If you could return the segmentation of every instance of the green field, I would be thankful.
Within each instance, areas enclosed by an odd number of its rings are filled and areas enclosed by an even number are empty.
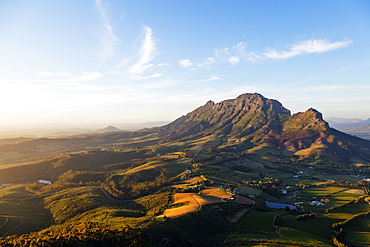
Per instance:
[[[368,232],[348,232],[346,235],[346,240],[350,242],[350,243],[355,245],[356,246],[370,246],[370,233]]]
[[[272,232],[275,232],[275,228],[273,225],[273,220],[275,216],[283,213],[283,211],[279,210],[278,211],[262,212],[253,210],[246,214],[246,215],[240,223],[239,226],[240,229],[249,230],[255,231],[256,230]]]
[[[317,224],[313,224],[313,223],[316,219],[301,221],[297,221],[294,216],[294,218],[293,219],[289,219],[286,217],[284,217],[281,224],[281,227],[294,229],[297,230],[308,233],[327,240],[331,240],[331,237],[335,235],[334,234],[330,229],[323,227]]]
[[[249,186],[240,186],[236,188],[239,189],[242,194],[260,195],[262,194],[262,190],[257,189]]]
[[[354,222],[348,226],[344,228],[345,235],[347,240],[348,241],[352,244],[358,246],[369,246],[370,244],[370,218],[363,218],[365,219],[360,219]]]
[[[348,188],[340,187],[316,187],[318,188],[313,188],[308,190],[302,191],[299,194],[300,198],[303,200],[312,200],[313,197],[317,197],[315,198],[318,199],[326,197],[331,195],[334,193],[338,193],[338,192],[346,190]]]
[[[293,244],[300,245],[317,247],[321,247],[332,246],[331,241],[331,239],[329,240],[321,238],[319,236],[304,231],[300,231],[291,229],[289,230],[281,230],[282,235],[283,234],[284,238],[275,239],[275,241],[280,242],[282,242],[288,244]]]

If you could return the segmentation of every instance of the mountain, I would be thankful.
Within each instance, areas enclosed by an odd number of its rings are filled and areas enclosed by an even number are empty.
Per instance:
[[[264,98],[261,94],[244,94],[234,99],[230,100],[226,100],[216,104],[212,101],[207,102],[205,105],[198,108],[184,116],[165,126],[160,128],[160,132],[165,133],[168,139],[176,139],[183,138],[188,139],[210,135],[215,135],[223,141],[237,139],[246,138],[259,135],[267,134],[270,129],[274,129],[278,130],[282,128],[282,120],[290,117],[290,111],[284,108],[278,101]]]
[[[328,120],[331,126],[335,128],[348,134],[360,137],[366,139],[370,139],[370,118],[366,120],[357,119],[353,119],[333,118],[329,118]]]
[[[348,133],[349,134],[353,135],[366,139],[370,139],[370,123],[366,124],[364,124],[358,127],[353,128],[344,130],[344,132]]]
[[[350,130],[366,124],[370,124],[370,118],[366,120],[357,119],[357,118],[352,119],[338,118],[329,118],[328,121],[330,125],[331,126],[339,130],[343,131],[347,133],[350,133]]]
[[[326,119],[329,123],[330,124],[355,124],[364,122],[364,120],[357,118],[353,118],[349,119],[345,118],[331,117]]]
[[[106,127],[105,128],[94,131],[97,133],[106,133],[117,132],[124,131],[116,127],[110,125]]]
[[[328,123],[324,120],[321,113],[311,108],[304,112],[300,112],[293,115],[276,100],[268,99],[257,93],[240,95],[235,99],[226,100],[216,104],[211,101],[167,125],[157,129],[165,141],[171,141],[180,140],[184,141],[207,140],[204,146],[211,146],[220,149],[242,152],[249,152],[256,150],[266,150],[266,144],[276,155],[299,155],[306,156],[318,154],[324,154],[337,162],[350,163],[352,158],[357,157],[370,161],[370,142],[348,135],[330,127]]]

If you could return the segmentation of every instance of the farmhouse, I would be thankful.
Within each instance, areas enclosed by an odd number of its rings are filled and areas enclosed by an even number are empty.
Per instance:
[[[42,179],[38,180],[38,183],[47,184],[51,184],[53,183],[49,180],[45,180]]]

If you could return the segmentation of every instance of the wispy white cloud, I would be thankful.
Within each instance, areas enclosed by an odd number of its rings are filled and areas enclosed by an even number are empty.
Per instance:
[[[185,60],[179,60],[178,63],[179,63],[181,67],[186,68],[188,68],[193,67],[193,63],[188,59],[183,59]]]
[[[178,61],[181,67],[185,68],[189,70],[194,70],[202,68],[212,68],[213,65],[220,64],[228,64],[235,65],[243,61],[256,62],[260,60],[260,56],[252,52],[246,50],[246,43],[240,42],[235,45],[231,47],[229,47],[218,49],[214,49],[213,56],[208,58],[202,62],[194,62],[187,59],[182,60]]]
[[[157,67],[163,67],[171,65],[170,64],[166,62],[162,63],[161,63],[156,66]]]
[[[149,27],[144,27],[144,39],[143,39],[141,48],[139,54],[139,58],[137,62],[129,68],[129,72],[134,75],[142,74],[143,73],[149,68],[153,66],[150,62],[154,59],[157,53],[157,48],[155,43],[152,29]]]
[[[206,79],[196,81],[199,82],[209,82],[219,80],[222,78],[220,76],[210,75],[210,77]]]
[[[218,76],[213,76],[211,75],[209,79],[208,80],[208,81],[212,81],[219,80],[222,78]]]
[[[208,68],[211,68],[209,67],[217,62],[215,58],[213,57],[208,57],[208,58],[203,61],[204,62],[198,63],[195,65],[199,68],[205,67]]]
[[[229,63],[233,65],[234,65],[242,61],[256,62],[259,58],[259,56],[255,54],[256,53],[250,51],[246,51],[247,44],[244,42],[240,42],[235,45],[229,48],[229,47],[221,49],[215,49],[214,52],[215,57],[219,63]]]
[[[268,49],[268,51],[264,53],[264,57],[272,59],[285,59],[293,57],[298,55],[314,53],[320,53],[338,49],[346,47],[352,44],[352,40],[345,40],[332,43],[325,39],[310,39],[312,40],[301,41],[294,44],[289,45],[289,49],[287,50]]]
[[[208,57],[208,58],[204,60],[201,62],[196,63],[189,60],[189,59],[180,60],[177,62],[181,65],[180,66],[189,70],[194,70],[202,68],[211,68],[212,65],[218,63],[218,61],[213,57]]]
[[[115,34],[111,25],[109,19],[107,15],[107,7],[103,4],[102,0],[95,0],[95,4],[102,19],[104,30],[102,35],[101,38],[102,45],[102,49],[99,53],[99,56],[103,59],[105,59],[114,55],[116,51],[115,49],[115,45],[120,42],[120,41]]]
[[[240,42],[233,46],[219,49],[214,49],[213,56],[208,58],[202,62],[196,62],[186,59],[178,61],[180,66],[189,70],[194,70],[202,68],[211,68],[211,65],[220,64],[228,64],[235,65],[244,62],[249,62],[253,63],[260,62],[264,62],[271,59],[285,59],[304,54],[321,53],[343,48],[352,44],[352,40],[346,40],[335,42],[330,42],[325,39],[309,39],[311,40],[300,41],[293,44],[289,44],[287,50],[281,50],[269,48],[266,52],[260,53],[253,51],[246,51],[247,45],[245,42]]]
[[[232,64],[234,65],[240,62],[240,57],[238,56],[232,56],[228,58],[228,61]]]

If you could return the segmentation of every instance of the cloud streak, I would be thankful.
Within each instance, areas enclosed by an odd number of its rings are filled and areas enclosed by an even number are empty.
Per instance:
[[[311,40],[303,41],[295,43],[296,44],[291,44],[288,50],[267,49],[269,50],[264,53],[264,57],[272,59],[285,59],[300,55],[314,53],[321,53],[343,48],[348,46],[352,44],[352,40],[345,40],[331,43],[327,40],[323,39],[313,39]]]
[[[143,39],[141,48],[139,54],[139,58],[137,62],[129,68],[129,72],[134,75],[138,75],[142,74],[149,68],[153,66],[150,62],[154,59],[157,53],[157,47],[155,43],[152,29],[148,27],[144,27],[144,39]]]
[[[219,80],[222,78],[220,76],[210,75],[210,77],[206,79],[202,80],[198,80],[197,82],[209,82]]]
[[[99,56],[103,59],[107,59],[105,58],[112,57],[115,53],[115,47],[116,43],[119,43],[120,41],[115,34],[111,25],[109,19],[107,15],[107,10],[105,6],[103,5],[102,0],[95,0],[95,4],[101,17],[103,22],[102,26],[104,27],[103,35],[101,36],[101,40],[103,48],[101,52],[100,50]]]
[[[195,62],[188,59],[179,60],[178,62],[181,67],[190,70],[196,70],[202,68],[210,68],[214,65],[219,64],[228,64],[234,66],[242,62],[249,62],[253,63],[260,62],[265,62],[269,60],[278,60],[292,58],[292,57],[306,54],[321,53],[344,48],[352,44],[352,40],[345,39],[341,41],[331,42],[325,39],[311,39],[309,40],[301,41],[288,45],[288,50],[280,50],[272,48],[268,48],[266,52],[259,53],[254,51],[246,51],[247,45],[245,42],[240,42],[233,46],[220,49],[214,49],[213,56],[208,58],[202,62]]]

